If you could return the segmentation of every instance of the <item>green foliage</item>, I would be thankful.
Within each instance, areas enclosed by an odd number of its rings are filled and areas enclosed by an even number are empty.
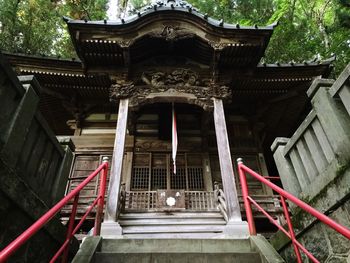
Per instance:
[[[238,23],[244,25],[268,25],[278,21],[279,25],[275,30],[265,54],[264,61],[270,63],[278,61],[282,62],[312,60],[316,56],[320,59],[328,59],[333,53],[338,57],[335,66],[334,76],[338,74],[350,61],[350,0],[315,0],[311,1],[307,0],[243,0],[231,1],[225,0],[215,1],[189,0],[189,2],[202,11],[217,19],[223,19],[229,23]]]
[[[71,57],[75,56],[75,52],[73,48],[64,22],[61,16],[69,16],[76,19],[102,19],[105,17],[107,0],[68,0],[64,1],[32,0],[0,0],[0,50],[29,54],[35,54],[54,55],[66,57]]]
[[[310,60],[316,56],[322,59],[329,58],[333,53],[337,55],[337,60],[335,64],[335,73],[337,74],[349,63],[350,53],[350,0],[223,0],[188,0],[188,2],[201,11],[217,19],[223,19],[228,23],[238,23],[242,25],[269,25],[279,20],[279,25],[275,30],[263,60],[267,62],[279,61],[284,62]],[[0,0],[0,49],[12,52],[20,52],[30,54],[37,54],[56,55],[64,57],[71,57],[76,55],[64,23],[61,17],[66,16],[78,19],[100,20],[106,17],[107,0]],[[124,9],[131,5],[134,9],[138,9],[150,3],[152,0],[119,0],[119,8]]]

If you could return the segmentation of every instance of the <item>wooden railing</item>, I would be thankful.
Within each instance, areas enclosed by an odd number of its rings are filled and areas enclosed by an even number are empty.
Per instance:
[[[125,204],[124,209],[127,211],[151,211],[156,210],[156,205],[157,191],[126,191],[125,194]]]
[[[185,207],[186,211],[220,211],[226,221],[228,220],[226,211],[227,207],[224,191],[215,184],[215,191],[185,191]],[[125,191],[121,194],[123,207],[121,207],[120,211],[133,212],[143,212],[162,211],[162,208],[157,209],[157,191]],[[267,211],[273,215],[276,220],[281,222],[283,213],[280,203],[278,195],[252,195],[257,202]],[[259,218],[264,218],[263,214],[257,209],[253,208],[254,217]],[[241,212],[244,212],[244,203],[242,195],[238,196],[241,208]]]
[[[125,205],[124,207],[125,211],[157,211],[157,191],[125,191]],[[214,192],[204,191],[185,191],[185,206],[186,210],[191,211],[214,211],[218,210]]]
[[[185,191],[185,196],[186,208],[187,210],[200,211],[213,211],[218,210],[217,205],[217,201],[216,201],[214,192],[194,191]]]

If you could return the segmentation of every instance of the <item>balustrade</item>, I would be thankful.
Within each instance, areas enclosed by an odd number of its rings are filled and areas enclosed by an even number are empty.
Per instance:
[[[349,93],[349,89],[350,63],[337,81],[322,79],[316,79],[309,89],[307,93],[311,99],[312,109],[303,122],[296,131],[291,138],[277,138],[271,147],[284,188],[295,195],[298,195],[303,192],[312,195],[316,194],[316,190],[322,189],[326,185],[336,176],[336,170],[346,162],[350,156],[350,117],[349,119],[350,100],[346,99]]]

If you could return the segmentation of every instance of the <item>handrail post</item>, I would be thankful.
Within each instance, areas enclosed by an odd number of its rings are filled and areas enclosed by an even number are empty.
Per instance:
[[[73,203],[72,212],[70,216],[69,223],[66,236],[66,240],[70,240],[71,239],[74,226],[77,209],[79,198],[80,193],[77,193],[77,195],[75,195]],[[65,249],[63,254],[62,257],[62,263],[66,263],[68,260],[69,244]]]
[[[108,170],[108,162],[109,158],[107,157],[103,157],[103,164],[106,166],[104,166],[102,174],[100,178],[100,182],[99,193],[98,197],[99,199],[97,207],[97,211],[96,213],[94,229],[93,234],[94,236],[99,235],[100,235],[101,225],[102,218],[104,205],[105,193],[106,189],[106,185]]]
[[[246,182],[246,177],[245,173],[242,168],[241,170],[241,165],[243,165],[243,160],[242,158],[238,158],[237,160],[239,175],[241,184],[242,194],[243,199],[245,208],[248,225],[249,229],[250,235],[256,235],[256,231],[255,224],[252,211],[251,206],[250,200],[248,198],[249,194],[247,180]]]
[[[293,247],[297,258],[297,262],[300,263],[302,263],[302,260],[300,252],[298,247],[295,243],[296,239],[293,226],[290,218],[287,205],[285,201],[285,198],[281,195],[280,194],[284,215],[285,215],[289,231],[290,236],[292,241]]]

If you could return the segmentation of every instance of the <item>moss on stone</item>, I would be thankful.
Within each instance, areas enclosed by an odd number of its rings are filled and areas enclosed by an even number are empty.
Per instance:
[[[343,164],[339,165],[336,171],[336,178],[337,178],[343,175],[350,167],[350,159],[349,159]]]

